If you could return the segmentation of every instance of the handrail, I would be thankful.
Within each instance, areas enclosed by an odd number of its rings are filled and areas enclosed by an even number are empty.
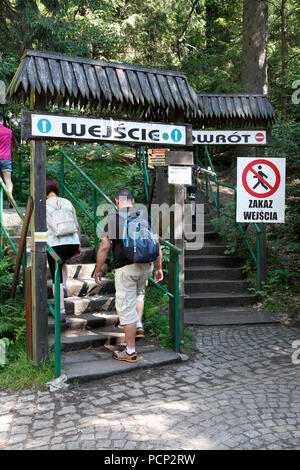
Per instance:
[[[257,285],[259,290],[261,287],[261,230],[257,223],[253,224],[256,231],[256,256],[248,240],[245,232],[240,222],[236,222],[237,225],[248,248],[253,259],[257,266]],[[234,190],[234,198],[235,210],[236,208],[237,194],[237,190],[236,186],[226,184],[219,181],[216,175],[213,176],[214,181],[217,186],[217,196],[216,198],[208,175],[206,172],[205,176],[206,182],[206,196],[208,201],[208,192],[209,188],[215,205],[217,210],[218,219],[220,216],[220,193],[219,188],[220,186],[229,188]],[[208,150],[206,146],[204,146],[205,154],[206,155],[205,162],[205,168],[208,169],[208,164],[214,174],[215,172]],[[197,144],[196,149],[196,158],[201,167],[202,166],[199,157],[199,147]]]
[[[144,184],[146,202],[148,205],[149,201],[149,190],[151,186],[147,164],[146,155],[143,147],[139,147],[138,151],[139,157],[139,165],[141,170],[143,174]]]
[[[98,196],[99,195],[103,198],[117,210],[117,208],[113,201],[90,179],[82,169],[78,167],[75,162],[71,159],[63,149],[55,149],[51,150],[47,150],[47,155],[61,154],[60,183],[60,194],[63,198],[65,191],[70,197],[78,206],[93,224],[94,228],[95,248],[97,253],[99,242],[98,244],[97,230],[98,223],[97,218]],[[90,185],[93,190],[93,215],[90,215],[80,202],[66,185],[65,176],[65,160],[67,160],[73,167],[85,180]]]
[[[61,149],[56,149],[58,150],[48,150],[47,153],[48,154],[60,152],[73,166],[81,175],[97,192],[101,194],[101,195],[107,202],[111,204],[116,208],[115,204],[111,200],[91,179],[81,170],[71,158],[67,155],[65,151]]]
[[[0,234],[0,257],[2,257],[3,244],[3,240],[2,233],[3,232],[6,238],[7,239],[16,255],[18,254],[18,250],[16,246],[3,224],[3,193],[5,193],[9,201],[13,207],[23,223],[24,221],[24,217],[22,213],[16,204],[16,203],[9,193],[5,184],[2,178],[0,176],[0,229],[1,227]],[[23,272],[25,271],[26,265],[23,264]]]
[[[47,250],[54,259],[55,261],[55,294],[54,301],[55,305],[53,310],[53,308],[48,300],[47,301],[48,306],[51,313],[55,319],[55,375],[59,376],[61,372],[60,338],[60,284],[59,265],[63,262],[53,249],[47,244]],[[1,177],[0,178],[0,259],[3,253],[2,248],[3,239],[2,238],[2,231],[14,250],[15,254],[18,255],[18,251],[15,245],[3,224],[3,193],[5,193],[8,199],[19,216],[22,222],[24,222],[24,216],[14,200],[9,193],[6,186]],[[23,287],[25,284],[25,270],[27,266],[26,251],[26,242],[23,249],[22,265],[23,271]]]
[[[55,263],[54,288],[54,310],[48,299],[47,301],[48,307],[50,311],[54,318],[54,322],[55,348],[55,376],[57,377],[61,375],[61,336],[60,313],[60,294],[61,296],[60,287],[60,273],[59,266],[62,262],[61,258],[57,254],[48,244],[47,246],[47,250],[51,257],[54,259]]]
[[[61,194],[63,197],[65,191],[81,209],[88,218],[94,223],[95,231],[95,239],[96,251],[98,248],[98,239],[96,231],[97,225],[96,211],[97,207],[97,194],[99,194],[117,210],[116,206],[105,194],[76,164],[67,154],[63,149],[54,149],[52,150],[47,150],[47,155],[54,155],[60,153],[61,157],[60,188]],[[94,190],[94,206],[93,217],[91,216],[67,187],[65,181],[64,163],[65,158],[90,185]],[[155,282],[153,278],[150,278],[150,282],[154,284],[157,288],[161,290],[173,300],[174,304],[175,321],[174,330],[174,347],[175,351],[179,351],[180,347],[179,332],[179,256],[183,252],[169,242],[159,237],[160,243],[166,246],[174,252],[175,274],[175,285],[172,293],[159,284]],[[136,153],[137,162],[143,173],[146,199],[148,204],[150,202],[149,196],[150,180],[147,166],[146,155],[143,147],[139,147]],[[48,305],[51,312],[53,315],[53,309],[50,303],[48,301]]]
[[[28,199],[24,221],[23,223],[19,246],[17,255],[16,262],[10,295],[10,298],[13,298],[15,295],[17,283],[18,278],[21,265],[22,263],[24,268],[23,273],[24,275],[27,263],[26,258],[26,240],[29,226],[31,217],[33,210],[33,200],[31,196]]]

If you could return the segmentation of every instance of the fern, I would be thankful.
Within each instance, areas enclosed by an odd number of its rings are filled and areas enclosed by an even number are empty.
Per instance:
[[[0,316],[0,337],[6,333],[10,333],[14,331],[14,324],[10,322],[3,320]]]

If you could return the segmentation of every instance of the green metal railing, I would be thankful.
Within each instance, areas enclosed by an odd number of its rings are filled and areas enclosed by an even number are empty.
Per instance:
[[[60,287],[60,272],[59,267],[62,263],[62,261],[55,251],[51,247],[47,245],[47,250],[51,257],[52,256],[55,261],[54,289],[54,309],[48,299],[47,301],[48,307],[51,313],[54,318],[54,332],[55,340],[54,338],[55,350],[55,376],[57,377],[61,375],[61,335],[60,312],[60,294],[61,296]]]
[[[151,185],[150,180],[147,164],[147,151],[145,151],[143,147],[138,147],[136,150],[136,160],[140,169],[141,169],[143,176],[144,183],[145,197],[147,203],[148,205],[150,195],[149,193]]]
[[[57,155],[61,157],[60,170],[60,195],[63,197],[66,192],[93,224],[95,237],[95,247],[98,251],[99,241],[98,243],[97,228],[98,223],[97,214],[98,198],[99,196],[114,207],[117,211],[116,205],[105,194],[62,149],[56,149],[54,150],[47,150],[47,155]],[[178,352],[180,348],[179,327],[179,256],[183,252],[167,241],[160,238],[160,243],[174,252],[175,274],[175,279],[174,286],[168,286],[168,290],[160,284],[155,282],[153,278],[150,278],[150,282],[157,288],[164,292],[174,303],[174,313],[175,317],[174,332],[174,350]],[[89,214],[88,212],[67,186],[65,174],[65,165],[67,161],[71,167],[77,171],[93,190],[93,215]],[[147,166],[147,154],[142,146],[136,149],[136,161],[143,174],[144,182],[145,196],[148,204],[150,201],[150,189],[151,185],[150,178]],[[53,313],[52,307],[48,302],[49,310]],[[20,191],[20,198],[22,201],[22,191]],[[18,188],[22,188],[20,180]],[[20,169],[21,163],[18,163]]]
[[[65,191],[80,208],[93,224],[94,225],[95,239],[95,247],[98,251],[99,242],[98,244],[97,227],[98,223],[97,216],[97,212],[98,200],[97,195],[99,195],[103,198],[117,210],[116,205],[105,194],[76,164],[66,153],[63,149],[46,151],[48,155],[61,154],[60,185],[60,193],[62,197]],[[93,189],[94,194],[93,201],[93,216],[90,215],[66,185],[65,176],[65,161],[68,161],[72,166],[85,180]],[[167,241],[160,239],[160,243],[166,246],[174,252],[175,274],[175,285],[174,283],[173,294],[171,291],[166,289],[158,283],[155,282],[153,278],[150,278],[150,282],[172,299],[174,303],[174,313],[175,317],[174,332],[174,347],[175,351],[179,351],[180,347],[179,328],[179,256],[183,252]],[[147,204],[149,200],[151,183],[147,167],[147,156],[143,148],[139,147],[136,154],[138,164],[143,174],[146,199]]]
[[[54,284],[55,288],[54,293],[54,309],[48,300],[47,302],[49,309],[55,320],[55,377],[59,376],[61,372],[60,337],[61,332],[60,323],[60,284],[59,265],[62,261],[50,246],[47,245],[47,251],[55,260],[55,280]],[[0,260],[3,255],[3,234],[11,246],[16,256],[19,251],[5,227],[3,221],[3,195],[5,193],[12,206],[23,223],[24,221],[24,217],[20,209],[15,202],[10,196],[7,190],[7,187],[0,176]],[[26,243],[25,245],[22,259],[23,291],[25,292],[24,285],[25,287],[25,270],[27,266],[26,251]]]
[[[166,294],[173,301],[174,313],[174,350],[179,353],[180,347],[179,316],[179,256],[183,254],[183,252],[166,240],[159,237],[160,244],[168,247],[174,254],[174,285],[171,287],[169,282],[168,291],[166,288],[155,282],[153,278],[150,278],[150,282],[157,288]],[[136,161],[142,172],[144,181],[145,197],[148,208],[148,213],[150,214],[151,197],[150,192],[151,183],[147,165],[147,153],[142,146],[136,149]]]
[[[54,150],[47,150],[47,155],[59,155],[61,159],[60,164],[60,194],[63,198],[66,192],[68,195],[83,212],[88,218],[92,223],[94,228],[95,247],[97,253],[99,244],[97,233],[97,227],[98,223],[97,216],[97,210],[99,202],[99,196],[114,207],[115,211],[117,208],[113,201],[100,189],[72,159],[68,156],[64,150],[60,149]],[[75,171],[80,174],[82,178],[86,181],[93,191],[93,211],[92,215],[89,213],[79,200],[75,196],[67,185],[66,181],[65,172],[65,165],[67,161]]]
[[[248,249],[257,267],[257,286],[259,290],[261,287],[261,230],[257,224],[253,223],[256,233],[256,253],[251,246],[244,229],[240,222],[236,222]],[[221,215],[220,194],[220,186],[228,188],[234,190],[234,198],[235,210],[236,212],[237,190],[235,186],[223,183],[218,180],[217,176],[213,176],[213,179],[217,187],[217,194],[215,195],[208,173],[205,174],[206,186],[206,199],[209,200],[209,193],[210,193],[214,204],[217,210],[218,219]],[[196,160],[199,165],[204,168],[208,169],[210,168],[212,172],[215,172],[208,150],[206,146],[204,147],[205,155],[205,167],[201,164],[199,156],[199,147],[197,144],[196,149]]]

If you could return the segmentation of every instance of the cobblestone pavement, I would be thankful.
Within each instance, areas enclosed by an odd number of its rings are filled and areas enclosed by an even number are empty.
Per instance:
[[[235,449],[300,449],[300,365],[294,365],[291,360],[292,342],[300,339],[300,329],[269,325],[220,328],[196,328],[197,351],[188,362],[106,379],[96,383],[71,387],[66,390],[54,393],[25,391],[12,393],[0,392],[0,449],[106,449],[111,450],[130,449],[156,450]]]

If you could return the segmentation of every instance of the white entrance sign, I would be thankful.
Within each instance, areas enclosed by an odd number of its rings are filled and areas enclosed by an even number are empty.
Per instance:
[[[192,183],[192,167],[176,166],[168,166],[168,183],[170,184],[174,184],[191,185]]]
[[[256,158],[237,158],[237,197],[236,222],[278,223],[283,223],[285,216],[285,158]]]
[[[193,130],[193,141],[194,145],[256,145],[265,145],[270,144],[270,133],[266,130],[249,130],[244,129],[240,130]]]
[[[150,143],[148,144],[181,145],[186,145],[186,126],[178,125],[172,125],[157,123],[153,123],[129,121],[119,121],[111,119],[92,118],[65,116],[38,114],[31,114],[31,138],[38,137],[48,139],[50,138],[82,140],[89,140],[113,142],[123,142],[143,144]]]

